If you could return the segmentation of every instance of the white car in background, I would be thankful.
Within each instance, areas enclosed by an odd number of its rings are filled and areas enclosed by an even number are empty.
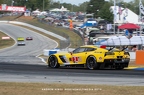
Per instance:
[[[18,41],[17,44],[17,46],[25,46],[25,42],[23,41]]]
[[[93,39],[93,42],[99,42],[100,41],[109,39],[111,36],[100,36],[102,37],[97,37]]]

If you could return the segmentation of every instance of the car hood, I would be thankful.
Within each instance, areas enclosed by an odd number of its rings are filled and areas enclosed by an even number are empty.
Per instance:
[[[59,52],[57,53],[53,54],[55,55],[70,55],[72,53],[68,52]]]

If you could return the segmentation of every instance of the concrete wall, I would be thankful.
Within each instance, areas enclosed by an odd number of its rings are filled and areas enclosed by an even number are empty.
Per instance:
[[[136,52],[129,52],[130,54],[130,58],[131,60],[135,60],[136,58]]]

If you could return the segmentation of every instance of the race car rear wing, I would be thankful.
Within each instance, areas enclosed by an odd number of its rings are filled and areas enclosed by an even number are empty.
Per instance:
[[[123,51],[129,47],[127,46],[122,46],[122,50],[121,48],[120,51]],[[111,47],[107,50],[110,51],[116,47],[117,46],[108,46]]]

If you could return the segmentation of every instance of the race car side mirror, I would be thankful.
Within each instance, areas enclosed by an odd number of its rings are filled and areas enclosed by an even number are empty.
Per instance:
[[[100,48],[106,49],[106,47],[107,46],[104,45],[100,46]]]
[[[72,55],[74,53],[70,52],[68,52]]]

